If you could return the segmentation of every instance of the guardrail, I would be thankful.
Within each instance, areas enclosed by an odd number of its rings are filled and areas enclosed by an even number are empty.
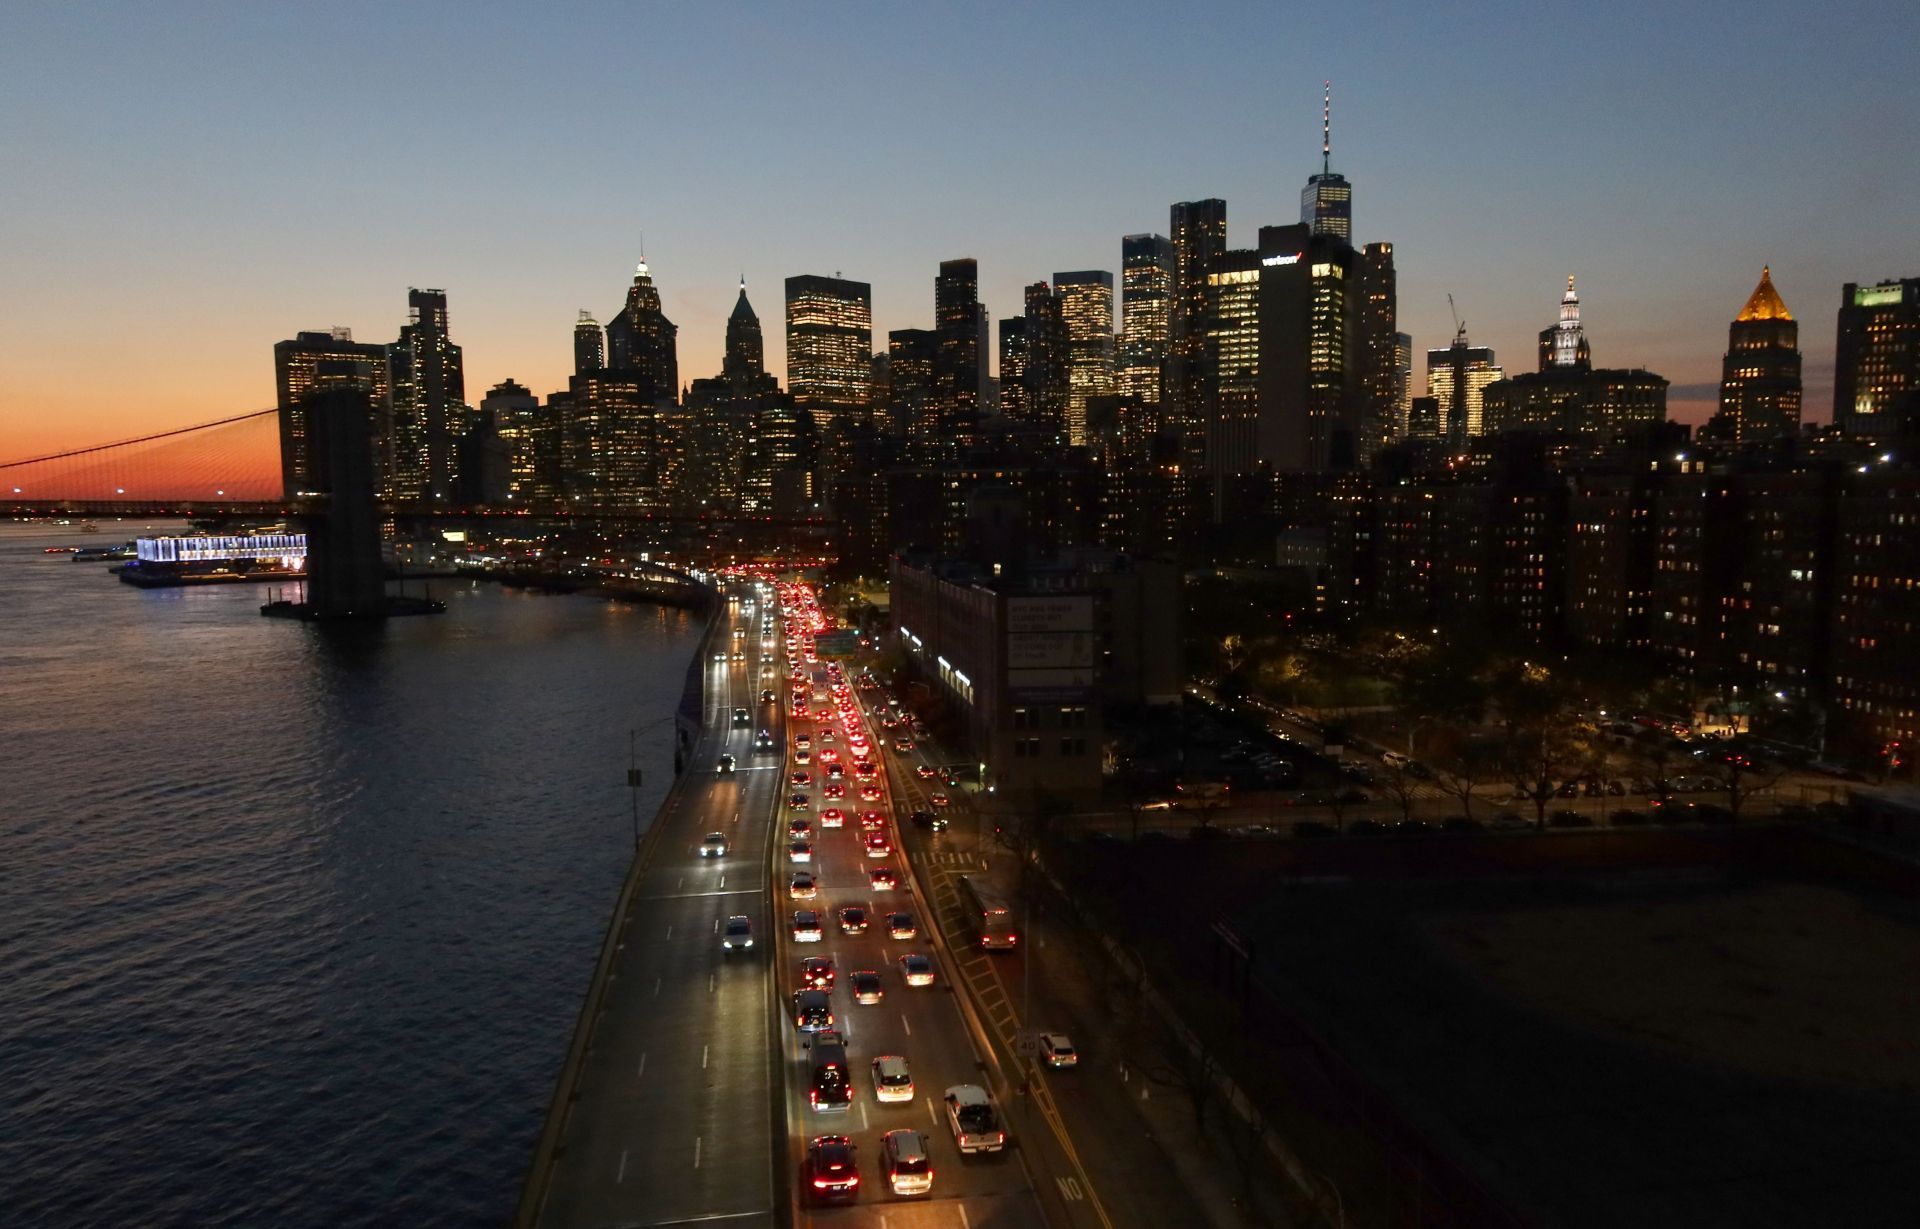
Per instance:
[[[564,1154],[565,1130],[578,1089],[581,1070],[592,1047],[613,963],[619,951],[621,926],[637,886],[649,863],[664,825],[662,819],[678,801],[693,775],[691,762],[668,789],[632,859],[613,910],[555,1090],[513,1220],[516,1229],[533,1229],[538,1224],[556,1161]],[[725,611],[725,603],[715,603],[689,674],[703,683],[707,673],[698,667],[710,656],[710,643]]]

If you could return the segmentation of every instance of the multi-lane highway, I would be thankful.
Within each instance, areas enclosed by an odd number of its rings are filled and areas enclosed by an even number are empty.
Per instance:
[[[768,1093],[779,1077],[769,944],[733,955],[722,951],[720,931],[726,917],[744,913],[762,938],[775,922],[767,908],[769,833],[780,792],[782,728],[777,706],[760,704],[761,674],[759,615],[737,599],[728,604],[707,650],[703,731],[691,754],[687,779],[655,820],[640,877],[618,925],[621,943],[567,1124],[536,1219],[543,1226],[775,1225],[781,1200]],[[704,834],[718,831],[729,843],[724,857],[702,856]],[[768,729],[777,749],[756,754],[755,734]],[[734,756],[735,772],[718,772],[720,755]],[[747,708],[750,724],[736,726],[734,709]]]

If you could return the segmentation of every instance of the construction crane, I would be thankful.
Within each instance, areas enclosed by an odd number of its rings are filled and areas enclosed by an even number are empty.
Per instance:
[[[1449,291],[1448,296],[1449,307],[1456,329],[1456,341],[1464,341],[1466,335],[1464,322],[1458,314],[1453,295]]]

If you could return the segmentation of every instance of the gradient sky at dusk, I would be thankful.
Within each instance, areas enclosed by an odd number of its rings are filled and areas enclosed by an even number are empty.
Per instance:
[[[642,241],[679,334],[683,380],[718,371],[724,322],[742,272],[767,329],[769,364],[781,371],[783,277],[836,271],[874,284],[875,330],[931,325],[936,262],[974,255],[992,317],[1016,314],[1021,285],[1063,270],[1118,267],[1122,233],[1166,230],[1171,201],[1224,196],[1232,246],[1251,246],[1258,225],[1297,221],[1299,187],[1318,164],[1320,80],[1334,80],[1334,166],[1353,181],[1356,240],[1396,243],[1402,323],[1420,352],[1451,337],[1446,294],[1511,372],[1533,367],[1533,334],[1553,321],[1566,274],[1577,274],[1596,363],[1651,368],[1675,382],[1675,416],[1698,421],[1714,401],[1727,324],[1767,263],[1803,330],[1809,417],[1828,417],[1835,312],[1842,282],[1919,275],[1920,95],[1909,82],[1920,3],[1770,3],[943,6],[11,5],[0,16],[0,287],[0,460],[271,406],[273,343],[302,329],[349,325],[359,340],[392,340],[411,285],[447,288],[472,400],[509,375],[545,394],[564,385],[577,309],[605,318],[619,305]]]

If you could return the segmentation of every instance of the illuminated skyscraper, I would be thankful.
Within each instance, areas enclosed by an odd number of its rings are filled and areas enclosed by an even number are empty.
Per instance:
[[[574,357],[575,375],[606,367],[604,337],[602,329],[590,312],[583,309],[579,313],[579,317],[574,330]]]
[[[1174,253],[1168,238],[1150,233],[1123,236],[1122,311],[1117,384],[1120,394],[1139,398],[1143,404],[1158,406],[1162,395],[1162,382],[1168,353],[1173,292]]]
[[[465,400],[462,349],[449,340],[446,291],[409,288],[409,321],[392,349],[394,410],[394,493],[401,498],[453,499],[458,479],[458,440],[471,425]]]
[[[1061,298],[1045,281],[1028,285],[1024,291],[1026,363],[1024,374],[1026,387],[1025,415],[1028,420],[1049,425],[1058,439],[1064,441],[1070,391],[1071,354]]]
[[[930,448],[937,433],[936,371],[939,357],[939,336],[935,330],[904,329],[890,331],[887,368],[889,377],[888,426],[891,433],[907,439],[910,453],[918,454]]]
[[[274,346],[281,465],[285,498],[294,499],[299,492],[312,489],[309,445],[308,396],[325,385],[340,384],[365,390],[371,395],[375,482],[382,497],[392,497],[392,417],[390,348],[384,345],[353,342],[350,329],[336,328],[329,332],[305,331]]]
[[[1797,324],[1770,280],[1770,269],[1764,266],[1761,279],[1729,329],[1729,347],[1724,357],[1719,409],[1708,425],[1710,435],[1738,442],[1799,434],[1802,412],[1801,356],[1797,344]]]
[[[1015,421],[1029,421],[1031,417],[1030,391],[1027,385],[1029,352],[1026,316],[1002,319],[999,323],[998,350],[999,409],[1002,416]]]
[[[817,424],[823,429],[843,414],[864,414],[873,405],[871,287],[866,283],[816,275],[800,275],[785,279],[787,326],[787,386],[797,406],[812,413]]]
[[[1427,353],[1427,391],[1438,403],[1440,414],[1440,435],[1455,446],[1463,445],[1467,439],[1483,434],[1484,388],[1504,376],[1504,370],[1497,365],[1492,348],[1471,346],[1463,322],[1451,346],[1444,349],[1430,349]]]
[[[1204,426],[1207,471],[1215,477],[1256,472],[1260,458],[1258,448],[1261,343],[1260,310],[1260,253],[1254,249],[1224,251],[1209,278],[1208,300],[1212,308],[1206,334],[1209,404]]]
[[[1849,283],[1844,286],[1836,346],[1834,421],[1849,435],[1867,438],[1890,438],[1903,432],[1920,431],[1920,278],[1907,278],[1868,286]]]
[[[1580,321],[1580,308],[1573,275],[1569,275],[1557,322],[1540,333],[1538,339],[1538,370],[1543,371],[1554,368],[1587,370],[1591,367],[1590,349]]]
[[[934,388],[938,411],[944,427],[959,435],[972,436],[979,410],[981,352],[981,312],[978,297],[978,268],[975,259],[965,258],[940,263],[935,290],[935,331],[938,343]]]
[[[1263,463],[1279,471],[1345,470],[1356,466],[1361,378],[1359,255],[1340,235],[1313,232],[1307,223],[1261,229],[1259,233],[1260,282],[1259,323],[1261,340],[1258,456]]]
[[[1323,166],[1321,172],[1311,176],[1301,195],[1301,222],[1309,226],[1312,235],[1331,235],[1350,243],[1352,239],[1351,210],[1351,188],[1344,176],[1330,170],[1330,81],[1323,99]]]
[[[759,320],[747,298],[745,280],[741,277],[738,296],[726,326],[723,376],[738,381],[751,381],[764,374],[764,341]]]
[[[1580,317],[1580,304],[1570,275],[1555,324],[1540,332],[1538,340],[1538,370],[1480,384],[1478,424],[1471,432],[1488,434],[1516,431],[1548,431],[1560,434],[1616,435],[1623,430],[1665,421],[1668,380],[1643,369],[1595,369]],[[1454,377],[1450,358],[1444,378],[1452,390]],[[1468,375],[1467,385],[1479,382],[1478,376]]]
[[[1205,372],[1208,323],[1210,317],[1209,276],[1220,269],[1226,246],[1226,201],[1209,197],[1204,200],[1176,203],[1170,209],[1170,239],[1173,250],[1173,296],[1171,300],[1168,373],[1163,398],[1183,442],[1183,457],[1191,464],[1204,456],[1204,425],[1209,397]]]
[[[1360,399],[1357,447],[1361,464],[1369,463],[1378,450],[1396,437],[1404,422],[1405,383],[1398,343],[1404,335],[1397,332],[1397,283],[1391,243],[1369,243],[1360,255],[1359,335]]]
[[[1114,384],[1113,277],[1108,271],[1080,271],[1055,274],[1054,282],[1067,334],[1069,384],[1065,426],[1067,443],[1074,446],[1085,445],[1088,399],[1113,394]]]
[[[623,307],[606,326],[607,368],[633,374],[630,383],[647,403],[677,400],[680,387],[677,359],[677,327],[663,315],[659,293],[644,259],[638,265]]]

